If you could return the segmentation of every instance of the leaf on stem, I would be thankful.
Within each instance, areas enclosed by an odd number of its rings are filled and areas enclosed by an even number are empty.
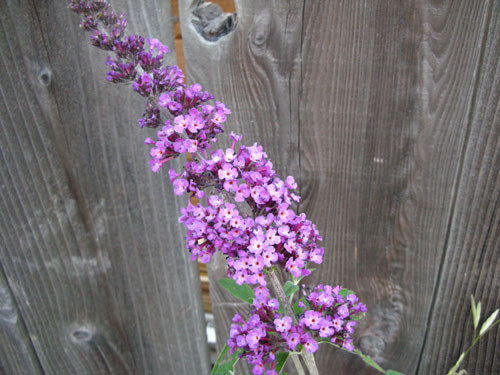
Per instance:
[[[234,296],[246,303],[251,304],[255,296],[253,290],[247,284],[239,285],[231,278],[222,278],[217,281],[221,286]]]
[[[385,374],[387,373],[395,375],[400,374],[402,374],[392,370],[387,370],[393,372],[387,372],[370,357],[369,356],[362,353],[359,349],[355,349],[351,351],[331,342],[329,339],[320,339],[319,338],[318,343],[327,343],[337,348],[352,354],[358,355],[363,361],[371,367],[374,368],[381,373]]]
[[[286,296],[289,297],[291,296],[300,289],[299,286],[290,281],[288,281],[284,284],[283,288]]]
[[[476,306],[473,295],[471,295],[471,311],[473,319],[473,324],[474,330],[476,330],[478,326],[480,317],[480,310],[481,308],[480,301],[477,306]]]
[[[276,354],[276,358],[275,362],[276,364],[275,369],[278,374],[280,374],[288,358],[290,353],[288,352],[279,352],[277,353]]]
[[[460,364],[464,358],[465,357],[465,353],[462,353],[457,361],[453,367],[448,371],[447,375],[454,375],[458,369],[460,365]]]
[[[482,335],[491,327],[499,313],[499,309],[497,309],[490,315],[482,325],[479,334],[480,337]]]
[[[226,344],[221,351],[215,363],[210,375],[234,375],[234,367],[239,359],[239,354],[241,353],[241,349],[237,349],[230,357],[229,359],[225,359],[226,356],[230,349],[227,344]]]
[[[338,294],[342,296],[344,299],[347,295],[352,294],[356,294],[352,291],[344,288],[342,288],[339,292]]]
[[[382,367],[379,366],[372,358],[367,355],[363,354],[360,350],[356,349],[355,349],[351,352],[358,355],[359,355],[365,363],[382,373],[386,373],[385,372]]]
[[[306,306],[309,311],[310,307],[310,306],[306,299],[303,297],[301,298],[293,304],[292,309],[294,313],[298,316],[304,314],[304,307],[300,307],[299,304],[299,302],[301,302]]]

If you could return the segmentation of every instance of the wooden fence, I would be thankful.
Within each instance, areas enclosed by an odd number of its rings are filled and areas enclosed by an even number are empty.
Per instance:
[[[444,374],[471,341],[470,294],[482,301],[486,315],[500,304],[500,0],[433,1],[338,0],[236,0],[237,15],[221,14],[200,0],[181,1],[179,9],[189,82],[199,82],[234,111],[226,127],[243,134],[245,143],[261,142],[281,175],[293,174],[299,182],[302,199],[299,209],[315,222],[324,238],[325,260],[309,281],[343,285],[358,292],[370,309],[358,332],[357,345],[384,366],[410,374]],[[139,130],[135,120],[142,113],[144,103],[127,88],[108,84],[104,78],[103,54],[87,44],[87,35],[78,29],[79,18],[67,11],[64,0],[0,0],[0,163],[0,374],[207,374],[209,370],[198,271],[183,248],[183,232],[176,219],[182,202],[174,197],[165,174],[155,175],[147,169],[148,154],[141,140],[152,134]],[[170,2],[158,0],[113,0],[114,8],[127,13],[131,31],[160,38],[173,47]],[[219,345],[225,343],[231,314],[245,309],[212,281],[225,273],[220,258],[209,266],[212,301]],[[470,354],[463,367],[471,374],[500,374],[500,330],[497,326]],[[322,348],[317,356],[321,374],[370,374],[374,373],[351,355]]]

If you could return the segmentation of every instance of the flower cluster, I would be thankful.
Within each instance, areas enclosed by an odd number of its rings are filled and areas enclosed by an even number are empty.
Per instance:
[[[208,92],[201,91],[201,85],[195,84],[187,88],[179,87],[174,91],[159,95],[159,105],[169,111],[172,115],[176,115],[173,121],[167,120],[161,130],[157,132],[157,141],[146,138],[145,143],[153,146],[150,151],[150,164],[152,171],[158,172],[166,161],[186,152],[195,153],[199,151],[204,152],[210,147],[210,142],[216,141],[216,136],[223,131],[222,125],[226,120],[226,116],[231,111],[222,103],[216,102],[215,106],[204,103],[213,98]]]
[[[108,56],[105,63],[111,70],[106,73],[107,80],[113,83],[131,83],[134,91],[142,96],[150,98],[145,112],[139,122],[140,127],[156,127],[163,123],[157,101],[164,94],[181,91],[185,88],[183,72],[176,66],[169,66],[164,63],[164,57],[170,50],[157,39],[151,39],[136,35],[125,36],[125,30],[127,23],[124,15],[118,16],[112,11],[108,2],[104,0],[71,0],[69,8],[82,15],[83,19],[80,26],[86,30],[92,32],[91,43],[97,47],[114,53],[114,57]],[[211,96],[207,93],[205,97]]]
[[[253,374],[277,375],[275,366],[276,354],[285,351],[299,351],[316,352],[319,342],[326,340],[352,351],[351,335],[357,318],[366,308],[354,294],[338,287],[318,285],[309,292],[303,287],[303,296],[294,307],[294,316],[286,316],[278,301],[270,296],[266,280],[266,271],[273,272],[273,267],[281,267],[293,276],[295,283],[301,278],[310,274],[309,263],[322,264],[324,249],[317,244],[322,240],[314,224],[302,213],[298,214],[290,207],[300,201],[295,180],[290,176],[283,180],[277,174],[262,147],[256,143],[251,146],[239,145],[242,137],[231,133],[232,145],[226,149],[210,150],[210,143],[216,142],[230,111],[222,102],[211,102],[214,98],[197,83],[187,87],[184,83],[184,75],[178,67],[165,65],[163,59],[170,50],[156,39],[149,39],[136,35],[125,36],[124,31],[127,25],[125,17],[116,15],[105,0],[70,0],[69,8],[83,16],[82,27],[92,32],[91,41],[93,45],[115,54],[106,61],[111,70],[107,72],[107,80],[114,83],[130,82],[135,93],[148,98],[145,111],[139,121],[140,127],[153,128],[161,127],[154,140],[148,137],[144,142],[150,146],[150,168],[157,173],[166,162],[184,153],[190,153],[194,156],[179,173],[170,168],[169,175],[176,195],[187,194],[198,202],[190,200],[178,219],[187,227],[186,242],[193,259],[207,263],[218,249],[226,256],[229,276],[238,284],[256,285],[250,318],[246,321],[237,313],[233,319],[228,345],[233,353],[237,348],[253,367]]]
[[[357,323],[354,318],[367,311],[366,306],[360,302],[355,294],[346,290],[339,286],[333,287],[321,284],[314,287],[311,292],[305,298],[309,305],[299,301],[299,305],[305,309],[304,315],[299,319],[299,325],[304,328],[307,328],[314,332],[314,337],[329,338],[332,343],[340,345],[349,350],[353,350],[352,343],[350,336],[353,332],[354,327]]]
[[[230,336],[227,343],[232,352],[238,349],[242,350],[242,354],[253,367],[253,375],[265,374],[269,375],[276,374],[275,367],[276,354],[280,351],[294,352],[304,349],[310,353],[314,353],[318,348],[318,341],[327,340],[349,350],[353,349],[350,335],[360,314],[366,310],[365,304],[359,303],[355,294],[350,293],[343,297],[340,292],[344,290],[339,286],[335,287],[318,285],[306,298],[299,301],[297,305],[299,320],[295,325],[292,318],[280,312],[280,303],[275,299],[269,298],[269,290],[263,286],[255,287],[255,296],[249,321],[244,321],[239,313],[234,316],[230,331]]]
[[[242,138],[232,134],[233,146],[225,150],[219,149],[214,151],[205,159],[186,163],[184,172],[178,175],[174,170],[170,169],[170,177],[174,187],[174,193],[178,195],[188,192],[200,199],[202,203],[194,204],[189,203],[187,207],[182,209],[180,219],[187,227],[187,247],[191,251],[193,259],[199,258],[203,262],[208,262],[217,249],[226,255],[228,264],[228,275],[233,277],[238,284],[257,284],[266,285],[264,269],[278,265],[282,266],[295,277],[308,276],[311,271],[306,268],[308,262],[321,264],[324,248],[317,246],[321,238],[314,224],[306,218],[305,214],[297,215],[290,207],[293,201],[299,201],[300,197],[292,191],[298,187],[291,175],[282,181],[272,168],[272,164],[260,146],[256,144],[250,147],[242,145],[237,151],[234,146]],[[205,197],[205,189],[210,189],[215,193]]]

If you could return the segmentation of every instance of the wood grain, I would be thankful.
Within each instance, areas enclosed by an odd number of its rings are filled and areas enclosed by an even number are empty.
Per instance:
[[[194,12],[204,2],[194,1],[180,1],[180,16],[184,49],[186,59],[188,78],[192,83],[199,82],[219,100],[224,102],[232,110],[226,128],[243,135],[243,143],[250,144],[257,142],[262,145],[273,162],[274,167],[281,175],[294,174],[299,170],[298,137],[298,107],[290,104],[297,103],[300,80],[300,42],[302,2],[264,1],[236,1],[236,27],[228,34],[214,42],[208,42],[197,31],[191,22]],[[209,265],[210,292],[215,319],[218,348],[222,347],[227,339],[231,320],[235,312],[248,313],[248,308],[238,302],[219,287],[215,280],[226,275],[225,260],[221,257],[217,257]],[[238,364],[238,373],[244,374],[251,373],[246,366]]]
[[[482,304],[482,320],[486,319],[500,304],[500,98],[500,2],[490,2],[483,30],[482,54],[475,78],[474,98],[467,125],[469,129],[463,157],[454,205],[440,278],[429,320],[427,335],[419,368],[421,374],[444,373],[454,364],[458,357],[472,342],[472,328],[469,297],[473,294]],[[470,374],[500,374],[500,357],[499,346],[500,330],[497,325],[471,352],[462,367]]]
[[[36,354],[43,374],[204,374],[209,372],[198,272],[182,245],[183,234],[176,220],[180,202],[176,201],[165,176],[153,175],[147,168],[148,151],[142,144],[143,138],[153,135],[138,131],[136,120],[143,112],[144,101],[132,94],[130,88],[110,85],[104,79],[104,54],[87,44],[87,36],[77,27],[79,20],[59,2],[6,1],[0,3],[1,37],[0,60],[1,65],[0,136],[1,181],[0,256],[10,295],[16,300],[19,317],[24,321],[28,338],[22,345]],[[159,1],[137,2],[129,0],[112,2],[118,12],[126,11],[131,31],[159,38],[173,46],[169,3]],[[19,358],[7,351],[1,354],[14,363]]]
[[[385,366],[411,374],[421,370],[419,363],[424,342],[429,345],[441,334],[428,326],[441,285],[449,257],[450,229],[456,224],[458,232],[466,231],[467,223],[456,223],[457,208],[463,201],[458,199],[471,132],[470,117],[478,97],[474,94],[485,48],[495,57],[494,42],[484,45],[491,2],[434,2],[421,0],[398,2],[374,1],[306,2],[300,1],[236,2],[237,27],[216,42],[206,42],[191,24],[192,13],[201,1],[181,1],[181,22],[189,79],[200,82],[234,111],[226,127],[243,132],[245,143],[261,142],[282,175],[292,174],[300,178],[302,201],[300,207],[320,228],[326,249],[325,262],[309,282],[340,283],[358,292],[370,311],[360,327],[357,345]],[[323,348],[317,356],[321,373],[328,373],[334,366],[339,374],[372,373],[365,365],[349,356]],[[234,312],[244,310],[212,284],[212,291],[218,338],[226,339],[228,320]],[[224,275],[224,259],[217,259],[210,276],[215,277]],[[491,234],[490,255],[498,257],[498,236]],[[493,287],[487,299],[492,307],[498,297],[498,290]],[[495,203],[483,197],[485,208],[491,210]],[[487,232],[488,220],[478,223]],[[431,352],[436,353],[440,347],[437,343]]]
[[[303,203],[302,209],[310,213],[322,232],[328,251],[321,272],[313,277],[316,282],[341,283],[358,292],[367,303],[369,312],[361,325],[357,342],[360,348],[383,365],[410,374],[416,371],[427,325],[427,318],[433,302],[433,292],[439,277],[441,259],[445,253],[446,238],[460,166],[460,159],[466,140],[469,111],[472,104],[476,70],[479,64],[487,4],[444,2],[437,4],[424,1],[392,3],[370,2],[318,2],[306,7],[303,45],[304,83],[301,107],[301,146]],[[339,360],[345,373],[365,373],[334,357],[318,357],[323,369]]]
[[[16,302],[11,292],[2,270],[0,277],[0,342],[2,346],[0,353],[0,374],[43,374],[37,357],[32,345],[22,317],[19,312]]]

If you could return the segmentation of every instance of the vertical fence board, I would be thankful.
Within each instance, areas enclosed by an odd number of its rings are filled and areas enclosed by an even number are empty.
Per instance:
[[[407,373],[416,371],[444,248],[466,134],[488,3],[407,1],[398,3],[366,2],[316,2],[306,6],[303,47],[304,85],[301,106],[301,124],[306,122],[312,126],[301,126],[301,157],[303,169],[310,170],[312,175],[302,181],[304,200],[303,209],[311,214],[323,234],[328,251],[321,271],[313,279],[331,283],[340,282],[357,291],[368,304],[369,312],[359,331],[358,346],[382,364]],[[326,356],[318,358],[322,368],[326,369],[341,358]],[[341,362],[345,373],[362,373],[355,363]]]
[[[297,175],[299,171],[298,106],[298,96],[300,84],[300,62],[301,20],[303,8],[303,1],[236,1],[236,27],[215,41],[207,41],[194,26],[195,22],[207,12],[203,10],[204,2],[180,0],[180,14],[183,40],[188,76],[191,83],[199,82],[219,100],[224,102],[233,111],[226,125],[227,129],[243,135],[242,144],[260,143],[274,164],[275,170],[282,175]],[[238,302],[219,287],[215,281],[226,274],[226,264],[223,257],[215,257],[208,267],[210,279],[210,291],[215,320],[218,347],[222,347],[227,339],[231,320],[235,312],[248,313],[248,307]],[[250,373],[247,367],[239,363],[238,374]],[[221,18],[230,16],[221,14]]]
[[[472,342],[472,322],[470,308],[470,295],[474,295],[477,301],[482,301],[482,321],[500,306],[500,72],[500,2],[493,2],[491,17],[488,13],[489,23],[485,25],[486,34],[483,45],[483,58],[476,77],[477,85],[470,117],[470,134],[467,139],[467,146],[457,192],[454,214],[452,218],[443,268],[428,329],[429,334],[423,352],[419,374],[444,374],[455,362],[458,357]],[[485,336],[468,356],[462,367],[470,374],[500,374],[500,354],[498,348],[500,330],[498,326]]]
[[[205,374],[209,369],[197,268],[182,246],[183,233],[176,220],[179,209],[165,176],[152,175],[147,166],[148,151],[141,141],[150,134],[139,131],[135,120],[143,111],[145,103],[127,88],[110,85],[104,79],[105,54],[88,45],[87,35],[77,28],[78,17],[66,9],[64,2],[5,1],[0,4],[1,35],[0,168],[1,180],[0,259],[12,294],[16,301],[31,341],[44,373],[101,374]],[[173,43],[169,3],[157,1],[136,3],[136,1],[112,2],[118,12],[126,11],[132,30]]]
[[[20,314],[15,300],[11,292],[2,270],[0,268],[0,341],[2,349],[0,352],[0,374],[35,374],[33,375],[43,374],[30,339],[24,325],[24,322]]]
[[[298,176],[303,200],[300,207],[320,228],[326,249],[325,262],[311,279],[327,283],[340,283],[357,291],[368,304],[369,312],[361,326],[357,344],[384,365],[409,373],[416,373],[426,331],[428,343],[439,336],[439,331],[429,331],[427,325],[441,269],[440,265],[446,254],[449,225],[453,218],[462,155],[469,140],[469,114],[475,103],[474,91],[490,2],[431,2],[422,0],[393,3],[383,1],[329,2],[236,2],[238,23],[235,29],[215,42],[206,41],[192,25],[202,1],[184,1],[181,5],[181,19],[188,73],[191,80],[199,82],[234,110],[227,127],[244,133],[244,143],[261,142],[280,173]],[[363,364],[342,353],[334,354],[328,348],[317,356],[321,372],[327,373],[334,365],[339,373],[371,373]],[[223,342],[227,336],[228,320],[236,309],[231,299],[212,285],[218,336]],[[212,269],[212,277],[224,275],[224,263],[221,259]],[[492,235],[491,252],[498,255],[498,247]],[[499,293],[491,290],[490,305]]]

